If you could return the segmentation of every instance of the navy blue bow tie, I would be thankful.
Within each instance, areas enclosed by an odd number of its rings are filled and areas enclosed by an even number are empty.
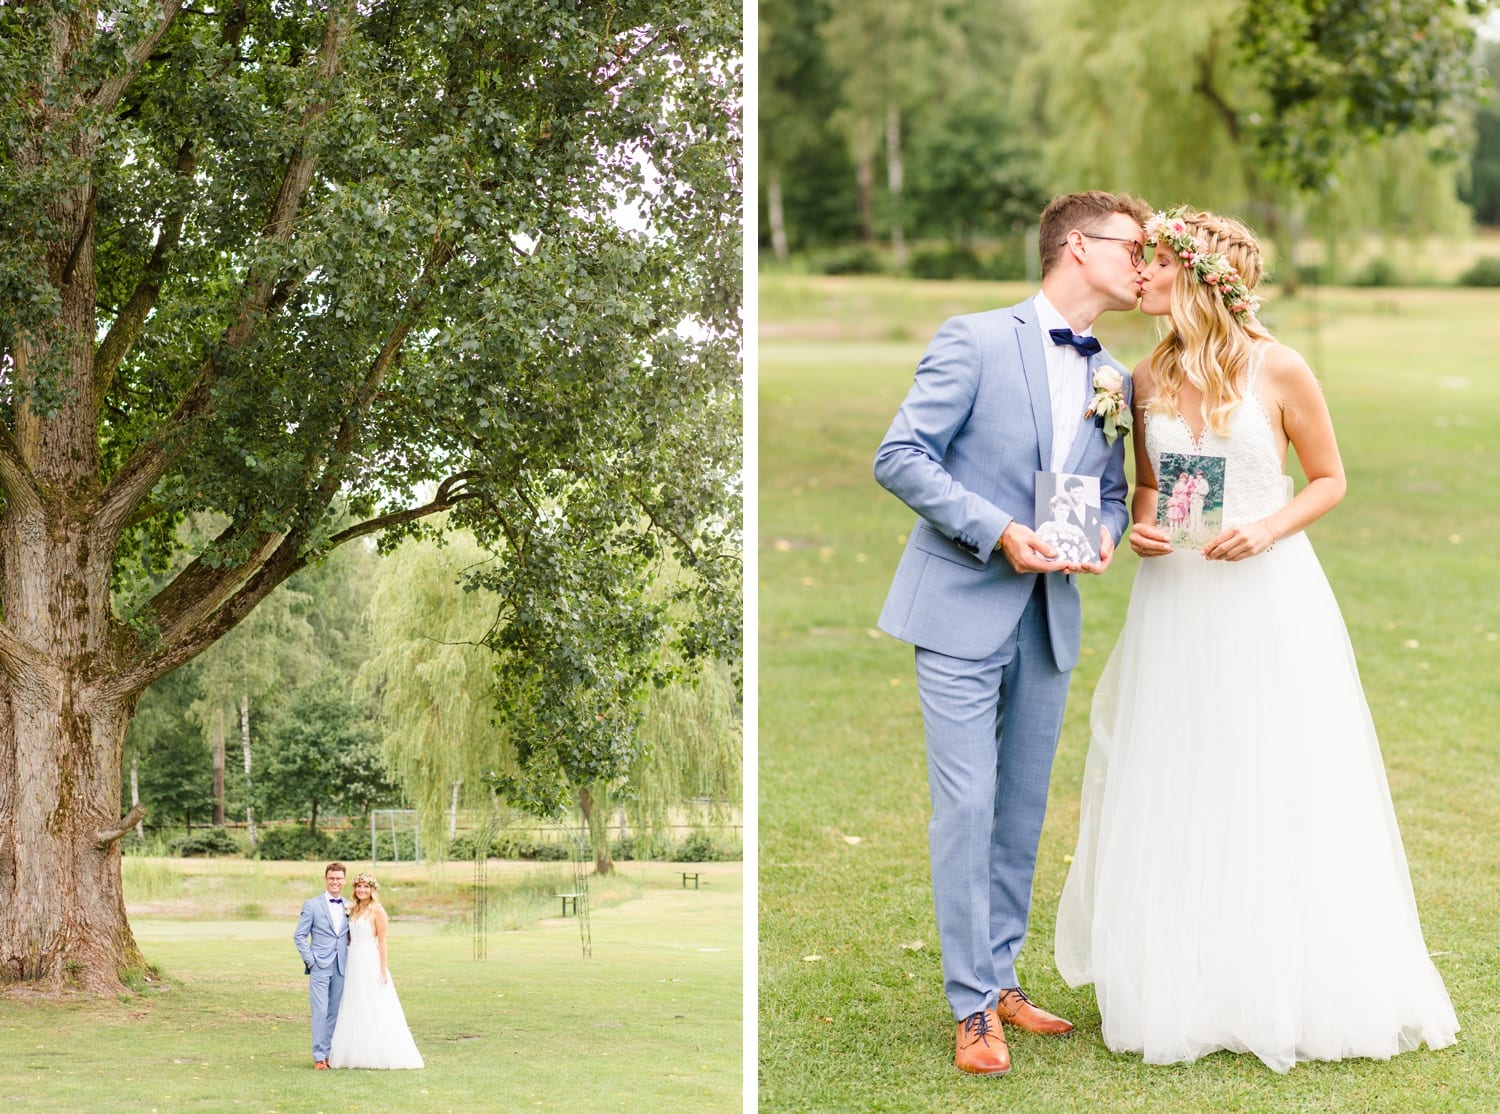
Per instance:
[[[332,903],[343,904],[343,899],[340,897],[330,897],[330,902]]]
[[[1049,334],[1053,342],[1060,345],[1070,345],[1086,358],[1101,351],[1101,343],[1093,336],[1080,336],[1065,328],[1051,329]]]

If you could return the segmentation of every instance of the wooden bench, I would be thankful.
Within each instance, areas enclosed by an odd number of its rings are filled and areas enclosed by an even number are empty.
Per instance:
[[[682,888],[686,888],[690,878],[694,889],[698,889],[700,876],[699,872],[695,872],[681,871],[680,873],[682,880]]]
[[[578,909],[578,901],[582,894],[578,893],[560,893],[555,895],[561,899],[562,911],[561,916],[566,917],[571,913],[576,914]]]

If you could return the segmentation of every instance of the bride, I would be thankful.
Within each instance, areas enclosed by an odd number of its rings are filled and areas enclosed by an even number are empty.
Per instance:
[[[424,1062],[412,1038],[388,970],[386,944],[388,917],[378,898],[379,884],[371,874],[359,873],[353,883],[354,904],[348,915],[350,936],[342,1001],[332,1040],[329,1063],[332,1068],[367,1068],[390,1069],[423,1068]]]
[[[1125,624],[1094,695],[1078,842],[1059,908],[1055,947],[1058,968],[1071,985],[1094,983],[1107,1047],[1141,1054],[1150,1063],[1188,1062],[1218,1050],[1252,1053],[1278,1073],[1300,1061],[1371,1057],[1454,1044],[1458,1021],[1425,945],[1376,737],[1340,611],[1303,530],[1341,501],[1346,485],[1332,424],[1317,381],[1299,354],[1273,339],[1255,316],[1262,255],[1251,232],[1235,220],[1179,209],[1147,222],[1140,309],[1169,319],[1170,331],[1134,373],[1136,486],[1130,546],[1141,559]],[[1225,457],[1224,529],[1200,551],[1175,550],[1156,520],[1163,453]],[[1293,498],[1284,468],[1289,445],[1309,480]]]

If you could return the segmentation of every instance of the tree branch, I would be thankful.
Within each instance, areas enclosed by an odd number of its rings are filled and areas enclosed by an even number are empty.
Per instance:
[[[140,66],[150,58],[173,23],[183,4],[183,0],[160,0],[162,15],[160,22],[127,52],[128,65],[125,71],[99,86],[90,98],[93,108],[107,111],[115,105],[138,74]]]
[[[467,491],[464,485],[476,473],[462,472],[449,477],[442,482],[434,499],[428,503],[421,506],[387,514],[351,526],[330,537],[329,548],[333,548],[355,538],[398,526],[425,517],[451,509],[461,502],[479,497],[478,493]]]
[[[118,471],[99,497],[96,519],[102,542],[112,542],[133,511],[186,448],[185,425],[211,408],[211,389],[218,377],[218,361],[211,355],[171,416],[157,430]],[[313,124],[331,108],[331,100],[326,99],[305,108],[301,121],[302,140],[291,153],[279,190],[261,234],[262,243],[286,243],[292,238],[296,215],[310,185],[317,159],[306,142]],[[263,263],[250,269],[236,320],[220,340],[221,351],[242,348],[252,336],[276,290],[276,276],[272,268]],[[339,50],[345,31],[342,13],[331,10],[325,29],[318,66],[319,86],[328,89],[339,68]]]
[[[1242,143],[1240,120],[1235,110],[1223,97],[1214,85],[1214,71],[1218,41],[1211,41],[1208,48],[1199,60],[1199,71],[1194,87],[1211,105],[1224,123],[1233,143],[1238,146]]]
[[[51,677],[56,676],[56,668],[45,656],[21,638],[7,623],[0,621],[0,668],[13,682],[30,687],[45,685]]]
[[[147,809],[143,803],[137,803],[119,822],[116,827],[97,832],[95,846],[99,849],[105,849],[128,833],[145,816]]]
[[[273,550],[265,554],[257,567],[253,561],[232,570],[210,570],[197,560],[162,591],[182,605],[155,650],[132,667],[122,670],[110,682],[110,690],[118,697],[138,692],[206,649],[230,631],[276,587],[309,564],[309,554],[297,551],[294,535],[280,536]],[[356,538],[451,509],[464,500],[479,497],[464,487],[474,473],[460,472],[443,480],[433,500],[420,506],[386,514],[346,528],[328,539],[330,549]],[[204,595],[189,598],[192,584],[181,584],[190,573]]]
[[[4,492],[12,510],[27,513],[38,513],[44,508],[40,490],[19,448],[8,429],[0,425],[0,487]]]
[[[158,591],[146,610],[155,617],[162,641],[169,643],[208,619],[231,598],[273,558],[287,536],[283,534],[266,534],[255,540],[253,553],[241,565],[211,564],[201,554]],[[209,550],[239,541],[241,531],[232,523],[209,544]]]
[[[139,282],[96,351],[93,367],[96,406],[102,406],[112,385],[115,372],[140,335],[147,317],[156,303],[167,274],[170,256],[180,241],[186,218],[187,206],[183,204],[170,214],[161,230]],[[185,140],[179,150],[176,173],[180,179],[191,175],[196,167],[196,159],[190,140]]]

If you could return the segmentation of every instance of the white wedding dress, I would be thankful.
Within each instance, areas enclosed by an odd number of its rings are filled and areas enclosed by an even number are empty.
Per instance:
[[[350,920],[350,935],[343,992],[328,1061],[333,1068],[411,1069],[422,1068],[424,1063],[411,1035],[392,980],[381,983],[378,946],[370,916]]]
[[[1279,1073],[1299,1061],[1388,1056],[1426,1044],[1432,1049],[1455,1043],[1458,1021],[1424,942],[1375,732],[1340,611],[1307,537],[1298,532],[1257,557],[1238,562],[1209,561],[1193,550],[1140,561],[1123,629],[1094,694],[1078,842],[1059,908],[1055,945],[1057,967],[1071,985],[1094,983],[1108,1048],[1141,1053],[1150,1064],[1191,1061],[1217,1050],[1251,1052]],[[1145,446],[1155,466],[1163,452],[1200,452],[1226,456],[1225,527],[1263,517],[1288,501],[1291,485],[1252,370],[1247,392],[1225,439],[1206,429],[1199,446],[1182,418],[1147,417]]]

